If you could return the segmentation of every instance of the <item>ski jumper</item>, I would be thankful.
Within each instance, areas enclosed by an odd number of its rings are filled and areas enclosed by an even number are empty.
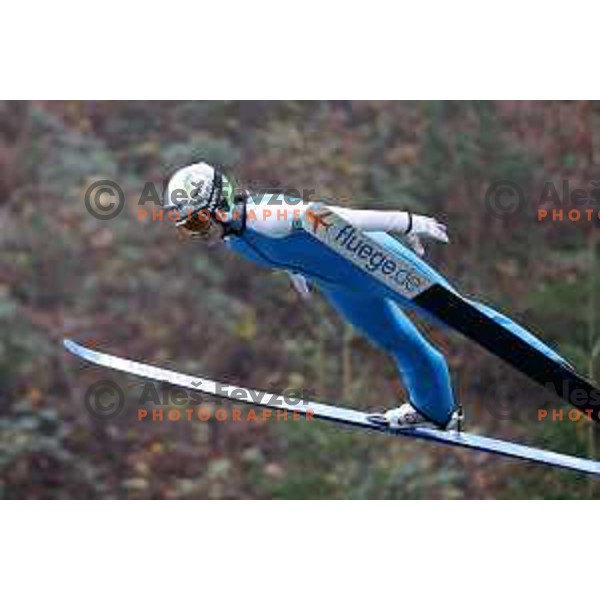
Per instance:
[[[402,303],[383,294],[379,288],[372,289],[368,274],[362,272],[348,260],[327,248],[302,228],[302,223],[310,206],[297,199],[267,194],[255,199],[249,196],[246,200],[244,225],[225,234],[224,240],[231,250],[263,266],[285,270],[293,276],[296,286],[303,286],[305,281],[319,288],[334,308],[369,340],[392,356],[409,395],[408,401],[425,417],[442,427],[448,423],[456,406],[447,363],[442,353],[429,342],[406,315],[403,309],[413,309],[431,322],[433,318],[407,299]],[[397,211],[356,210],[332,206],[327,207],[378,243],[404,260],[414,264],[436,282],[448,288],[454,289],[442,276],[388,232],[406,233],[410,220],[409,213]],[[484,313],[555,360],[565,361],[540,340],[505,316],[480,303],[472,302]],[[231,209],[224,221],[233,223],[241,222],[239,209]]]

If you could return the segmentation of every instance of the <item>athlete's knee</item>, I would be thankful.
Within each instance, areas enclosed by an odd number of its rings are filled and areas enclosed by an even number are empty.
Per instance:
[[[503,325],[510,325],[515,323],[508,317],[499,312],[495,309],[487,305],[477,301],[470,301],[472,305],[473,305],[483,313],[497,323]]]
[[[444,356],[439,350],[432,346],[428,346],[424,356],[429,367],[432,370],[437,374],[443,373],[447,373],[448,369],[447,362]]]

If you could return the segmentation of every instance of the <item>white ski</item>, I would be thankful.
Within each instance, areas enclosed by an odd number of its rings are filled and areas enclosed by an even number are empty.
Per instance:
[[[378,415],[342,407],[308,401],[217,382],[201,377],[188,375],[115,356],[87,348],[70,340],[64,340],[64,345],[69,351],[83,359],[100,366],[189,389],[240,402],[276,409],[295,411],[304,414],[311,414],[316,418],[333,421],[355,427],[393,435],[417,438],[454,446],[520,459],[588,474],[600,475],[600,462],[554,452],[506,441],[463,432],[439,430],[416,426],[415,428],[391,429]]]

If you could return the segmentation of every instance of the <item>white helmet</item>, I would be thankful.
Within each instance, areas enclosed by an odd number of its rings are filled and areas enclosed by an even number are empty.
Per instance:
[[[229,181],[220,170],[204,162],[200,162],[181,168],[172,175],[168,182],[163,203],[164,209],[170,212],[176,210],[178,214],[177,223],[182,224],[192,216],[197,214],[201,211],[205,211],[208,216],[214,216],[218,210],[227,210],[232,196],[232,187]]]

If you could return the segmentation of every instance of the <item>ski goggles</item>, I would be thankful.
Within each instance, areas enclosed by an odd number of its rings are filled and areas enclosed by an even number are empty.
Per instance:
[[[194,212],[176,223],[176,227],[193,235],[207,235],[212,225],[213,220],[211,217],[210,212],[206,209],[202,209],[202,210]]]

